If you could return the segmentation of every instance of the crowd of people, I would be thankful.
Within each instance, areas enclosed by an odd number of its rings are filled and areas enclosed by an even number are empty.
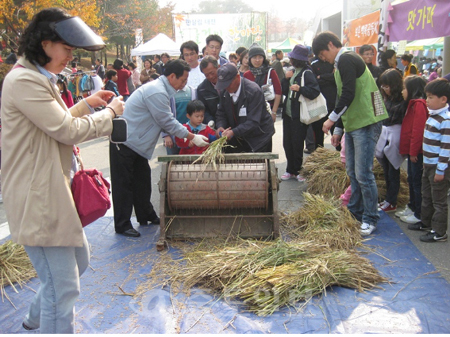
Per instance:
[[[324,146],[324,135],[331,132],[331,144],[345,153],[345,165],[351,184],[345,195],[345,206],[361,224],[360,232],[364,237],[376,231],[380,211],[393,212],[413,230],[427,231],[419,239],[424,242],[447,241],[447,194],[450,184],[450,115],[449,111],[450,83],[439,73],[439,60],[415,65],[410,55],[402,55],[403,72],[398,69],[396,51],[388,50],[381,54],[379,67],[373,64],[374,48],[368,45],[361,46],[358,53],[345,49],[337,36],[330,32],[319,33],[313,40],[312,49],[299,43],[286,55],[279,49],[269,60],[264,49],[258,44],[239,48],[226,58],[222,52],[223,38],[214,34],[207,36],[201,55],[197,42],[187,41],[180,46],[180,57],[173,59],[166,53],[145,58],[143,70],[139,70],[136,62],[117,59],[105,67],[98,58],[92,70],[101,80],[101,86],[75,103],[66,78],[59,75],[68,63],[75,74],[79,72],[77,61],[71,56],[75,47],[95,51],[104,48],[102,40],[79,20],[59,9],[49,8],[36,14],[20,38],[17,62],[4,81],[2,109],[3,135],[2,171],[3,195],[12,239],[25,248],[42,282],[22,326],[28,330],[40,328],[42,333],[71,333],[74,327],[74,305],[80,290],[79,278],[89,264],[89,248],[70,191],[71,178],[78,168],[74,159],[74,144],[112,134],[112,120],[119,116],[128,122],[128,139],[122,143],[110,143],[109,152],[115,232],[128,237],[140,237],[131,220],[133,207],[140,227],[161,222],[150,200],[152,191],[150,160],[158,142],[162,142],[168,154],[202,154],[210,143],[223,136],[231,146],[224,149],[230,153],[279,151],[272,143],[277,115],[282,117],[283,148],[286,156],[286,170],[281,176],[282,181],[295,179],[302,183],[303,153]],[[328,115],[308,125],[300,121],[301,97],[313,100],[321,94],[326,98]],[[400,165],[407,159],[410,200],[405,210],[396,209],[400,180]],[[374,156],[382,164],[386,182],[386,194],[380,205],[373,169]],[[78,36],[69,33],[76,29],[83,32]]]

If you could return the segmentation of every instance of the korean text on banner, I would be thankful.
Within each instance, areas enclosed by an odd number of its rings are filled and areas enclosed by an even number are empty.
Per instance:
[[[433,38],[445,36],[450,36],[450,1],[446,0],[412,0],[393,6],[389,14],[390,18],[389,22],[389,41],[393,42],[403,40],[413,40]]]
[[[364,16],[358,19],[352,20],[347,23],[344,29],[344,39],[343,37],[344,46],[348,47],[352,47],[359,46],[366,44],[373,44],[377,43],[378,39],[378,33],[380,16],[380,12],[377,11],[370,14]]]

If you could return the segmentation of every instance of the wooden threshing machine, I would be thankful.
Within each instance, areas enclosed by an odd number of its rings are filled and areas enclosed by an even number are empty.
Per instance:
[[[185,239],[239,235],[244,238],[275,238],[279,236],[279,222],[277,194],[278,190],[278,182],[277,171],[274,160],[278,158],[278,154],[266,153],[248,153],[244,154],[225,154],[225,163],[215,166],[198,163],[192,164],[200,156],[188,155],[182,155],[158,157],[158,161],[162,162],[161,177],[159,182],[160,198],[161,233],[157,245],[158,250],[164,249],[166,239]]]

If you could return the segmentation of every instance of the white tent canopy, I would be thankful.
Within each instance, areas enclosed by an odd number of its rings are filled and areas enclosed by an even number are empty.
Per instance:
[[[131,56],[138,56],[153,55],[158,54],[167,53],[171,56],[180,56],[180,46],[172,40],[166,35],[162,33],[160,33],[152,39],[145,43],[131,50]]]

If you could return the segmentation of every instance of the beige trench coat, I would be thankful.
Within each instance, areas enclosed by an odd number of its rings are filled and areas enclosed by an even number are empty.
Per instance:
[[[2,190],[4,203],[12,239],[16,243],[31,246],[68,246],[81,247],[83,243],[83,229],[76,210],[70,187],[70,171],[74,144],[111,134],[112,128],[112,117],[108,109],[91,115],[88,106],[82,101],[69,110],[60,97],[59,90],[29,62],[23,57],[17,62],[26,68],[13,69],[6,77],[3,86],[1,111],[2,117]]]

